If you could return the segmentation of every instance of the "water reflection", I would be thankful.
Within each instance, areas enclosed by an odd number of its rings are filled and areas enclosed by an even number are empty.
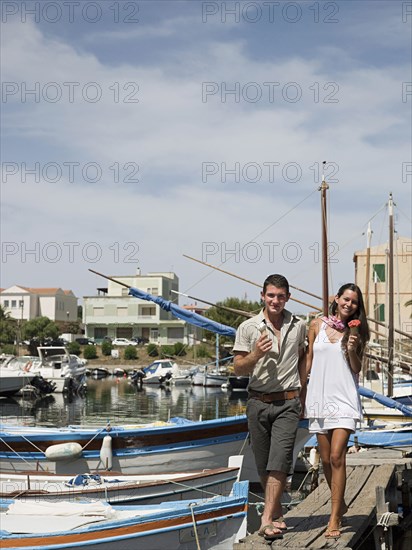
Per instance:
[[[164,387],[150,386],[136,387],[127,379],[108,378],[100,380],[88,380],[88,390],[86,396],[69,399],[60,394],[56,394],[32,401],[19,398],[0,399],[0,420],[5,423],[44,426],[91,425],[102,425],[109,421],[112,425],[141,423],[159,420],[165,421],[174,416],[181,416],[192,420],[224,417],[244,413],[246,400],[246,395],[238,392],[223,391],[219,388],[207,388],[196,386]]]

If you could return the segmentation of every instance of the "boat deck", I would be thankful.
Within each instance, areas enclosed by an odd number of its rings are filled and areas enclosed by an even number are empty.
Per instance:
[[[326,540],[324,535],[330,512],[330,491],[324,479],[319,485],[307,498],[285,515],[288,529],[283,538],[272,542],[266,541],[256,533],[246,537],[234,546],[234,550],[258,550],[270,547],[274,550],[286,549],[291,550],[305,549],[310,550],[325,548],[344,549],[360,547],[376,525],[377,496],[376,486],[382,487],[382,494],[386,494],[385,501],[390,500],[390,511],[396,511],[396,494],[395,477],[396,463],[384,464],[379,465],[365,465],[347,466],[348,475],[345,496],[349,509],[343,519],[342,534],[341,538],[336,541],[332,539]]]

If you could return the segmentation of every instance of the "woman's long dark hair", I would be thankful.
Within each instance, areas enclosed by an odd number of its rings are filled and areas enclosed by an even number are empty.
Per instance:
[[[362,293],[359,287],[352,283],[348,283],[341,286],[337,293],[337,297],[342,296],[346,290],[357,292],[358,302],[358,307],[354,314],[348,318],[347,322],[356,319],[360,320],[359,335],[360,343],[358,349],[360,357],[362,357],[366,344],[370,338],[370,334],[365,309]],[[342,346],[346,354],[348,338],[349,338],[350,331],[347,325],[342,340]],[[331,315],[335,315],[337,308],[337,302],[334,300],[330,308]]]

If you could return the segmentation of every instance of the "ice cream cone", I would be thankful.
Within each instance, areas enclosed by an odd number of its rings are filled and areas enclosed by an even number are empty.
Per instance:
[[[356,337],[359,333],[359,330],[357,326],[353,327],[351,327],[349,328],[350,332],[350,335],[355,335]]]

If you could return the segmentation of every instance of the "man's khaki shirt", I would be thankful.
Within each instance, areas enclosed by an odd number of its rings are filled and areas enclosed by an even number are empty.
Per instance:
[[[304,322],[287,310],[283,310],[284,320],[281,330],[280,352],[278,345],[278,340],[269,324],[267,328],[267,334],[272,340],[272,349],[265,356],[258,360],[250,378],[249,389],[266,393],[297,389],[301,387],[298,369],[299,352],[305,348],[306,326]],[[263,309],[259,314],[243,322],[237,330],[235,344],[232,352],[252,352],[261,334],[258,328],[264,318]]]

